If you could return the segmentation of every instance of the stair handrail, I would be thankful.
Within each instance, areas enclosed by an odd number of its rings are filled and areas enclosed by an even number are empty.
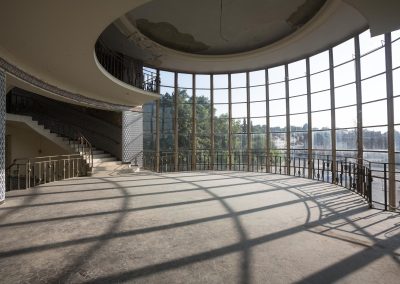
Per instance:
[[[87,175],[88,171],[87,162],[83,156],[79,154],[67,154],[63,155],[42,156],[27,158],[20,158],[14,159],[13,163],[6,168],[6,191],[16,189],[24,189],[36,186],[37,185],[69,178]]]
[[[78,139],[74,141],[78,141],[78,150],[80,153],[79,148],[80,146],[86,160],[89,160],[88,163],[89,168],[92,169],[93,167],[93,149],[92,145],[89,141],[82,133],[78,132]]]
[[[138,165],[137,161],[139,156],[142,155],[143,155],[143,150],[141,150],[141,151],[135,154],[129,162],[130,164],[134,166],[138,166]],[[134,161],[134,164],[131,163]]]
[[[7,102],[7,112],[18,114],[23,114],[32,116],[36,116],[44,120],[50,124],[58,123],[66,126],[75,127],[77,131],[82,132],[84,131],[93,133],[93,135],[101,136],[102,138],[106,139],[115,144],[120,144],[120,142],[111,137],[105,135],[99,132],[95,131],[91,129],[83,128],[75,123],[71,122],[64,122],[48,112],[49,108],[48,104],[51,104],[51,108],[60,107],[56,104],[55,104],[50,100],[46,98],[34,97],[24,94],[17,93],[13,93],[10,98]],[[18,105],[18,100],[21,104],[22,101],[22,106]],[[99,119],[92,116],[90,116],[97,120]],[[104,120],[100,122],[105,123]],[[76,110],[72,110],[72,111],[76,112]]]

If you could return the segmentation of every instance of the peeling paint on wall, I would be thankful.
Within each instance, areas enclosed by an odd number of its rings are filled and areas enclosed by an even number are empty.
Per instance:
[[[298,7],[296,11],[292,13],[286,21],[292,28],[297,29],[299,28],[309,21],[321,8],[324,4],[325,4],[326,0],[306,0],[304,4]]]
[[[201,52],[210,48],[209,46],[199,41],[196,41],[194,37],[190,34],[185,33],[181,33],[176,27],[171,24],[167,22],[152,23],[146,19],[136,19],[136,25],[140,32],[149,38],[162,45],[173,49],[191,53],[197,53]]]

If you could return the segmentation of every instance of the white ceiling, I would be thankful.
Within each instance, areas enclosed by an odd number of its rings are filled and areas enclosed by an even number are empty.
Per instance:
[[[282,38],[294,32],[302,22],[312,17],[327,0],[283,0],[279,1],[263,0],[176,0],[154,0],[133,10],[126,14],[126,18],[144,34],[154,41],[171,48],[191,53],[204,54],[208,55],[237,53],[256,49],[265,46]]]
[[[256,13],[254,19],[246,17],[239,21],[242,28],[235,26],[243,35],[238,37],[238,46],[234,43],[222,42],[214,28],[209,37],[206,36],[212,25],[206,24],[194,27],[187,24],[188,28],[183,28],[186,22],[191,23],[189,18],[173,21],[173,25],[181,28],[183,33],[192,33],[196,38],[224,54],[198,54],[191,52],[183,52],[176,49],[162,45],[142,33],[136,25],[135,17],[147,16],[150,22],[159,22],[170,20],[175,17],[163,16],[164,6],[159,11],[149,3],[134,10],[121,17],[101,35],[111,48],[136,58],[140,58],[148,65],[163,69],[186,72],[209,73],[235,72],[262,68],[290,61],[317,52],[343,40],[350,35],[365,29],[368,24],[365,17],[358,12],[355,8],[340,0],[328,0],[312,19],[294,31],[282,32],[279,27],[275,32],[256,30],[259,36],[263,33],[270,37],[262,47],[258,46],[260,42],[253,41],[251,46],[245,46],[246,39],[253,34],[251,29],[245,28],[255,23],[261,22],[263,13]],[[284,6],[280,7],[277,18],[272,18],[283,25],[287,25],[286,19],[298,6],[306,1],[289,1],[293,4],[284,13]],[[196,22],[204,11],[200,9],[192,9],[190,16]],[[236,0],[231,3],[252,3],[253,1]],[[162,3],[177,2],[182,0],[163,0]],[[278,34],[279,39],[271,43],[267,43]],[[241,49],[251,49],[243,52],[230,53]],[[269,21],[265,21],[262,27],[267,29]],[[235,12],[239,18],[240,11]],[[271,11],[265,14],[271,16]],[[279,1],[266,1],[268,3]],[[216,18],[212,14],[210,18]],[[269,5],[260,6],[265,8]],[[231,37],[234,30],[232,28]],[[152,10],[155,15],[151,14]],[[151,7],[150,11],[147,7]]]

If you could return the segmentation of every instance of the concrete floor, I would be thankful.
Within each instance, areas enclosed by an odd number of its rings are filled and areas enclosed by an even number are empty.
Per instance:
[[[400,283],[400,215],[369,209],[359,196],[339,187],[306,179],[268,174],[233,172],[191,172],[163,174],[142,173],[74,179],[45,185],[38,188],[7,193],[6,203],[0,207],[0,283],[116,283],[123,282],[146,283],[291,283],[295,282],[314,283]]]

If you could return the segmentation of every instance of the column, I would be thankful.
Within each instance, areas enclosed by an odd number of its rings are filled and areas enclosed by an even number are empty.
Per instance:
[[[287,142],[286,149],[286,174],[290,176],[290,161],[291,157],[290,152],[291,146],[290,125],[290,107],[289,102],[290,104],[289,97],[289,91],[288,70],[288,66],[289,65],[285,64],[285,82],[286,102],[286,138]]]
[[[214,170],[215,149],[214,136],[214,93],[213,78],[213,74],[211,74],[210,77],[210,97],[211,107],[210,114],[211,112],[210,119],[210,165],[210,169],[213,170]]]
[[[357,106],[357,158],[359,163],[362,163],[363,159],[363,139],[362,116],[362,99],[361,78],[361,74],[360,51],[360,46],[359,37],[358,35],[354,37],[355,41],[355,70],[356,84]]]
[[[228,77],[228,170],[231,170],[232,168],[232,100],[231,81],[231,75],[229,72]]]
[[[131,163],[137,165],[142,168],[143,164],[143,113],[140,112],[124,111],[122,113],[122,163]]]
[[[155,168],[156,172],[159,172],[160,170],[160,103],[161,97],[157,100],[156,101],[156,138],[155,136],[156,142],[155,149],[156,153],[154,154],[156,154],[155,158],[156,158],[155,164]],[[157,68],[157,93],[160,94],[160,72]]]
[[[6,190],[5,181],[5,130],[6,102],[6,75],[4,71],[0,69],[0,204],[4,203],[5,197],[5,188]]]
[[[246,92],[247,100],[246,98],[247,108],[247,131],[246,129],[247,135],[247,158],[248,156],[247,163],[247,170],[250,171],[250,167],[252,166],[252,145],[251,128],[250,99],[250,89],[249,85],[250,83],[249,76],[249,72],[246,72]]]
[[[195,76],[196,75],[192,74],[192,134],[191,141],[192,147],[191,145],[192,150],[191,157],[191,170],[194,171],[196,170],[196,158],[197,158],[196,154],[197,150],[196,139],[197,132],[196,111],[196,106],[197,102],[196,95],[196,83]]]
[[[270,172],[270,154],[271,156],[270,149],[270,143],[271,145],[270,136],[270,123],[269,104],[269,82],[268,69],[265,69],[265,81],[266,101],[266,150],[265,148],[266,156],[266,172]]]
[[[385,45],[386,67],[386,75],[387,97],[387,107],[388,129],[388,154],[389,178],[388,182],[389,194],[389,210],[394,211],[396,208],[396,180],[395,173],[396,169],[395,160],[395,142],[394,119],[394,113],[393,90],[393,84],[392,61],[391,34],[388,32],[385,36]]]
[[[306,70],[307,92],[307,104],[308,124],[307,135],[308,139],[307,158],[307,163],[308,168],[307,173],[307,177],[312,180],[312,175],[313,169],[312,171],[313,162],[312,164],[313,154],[312,150],[313,148],[313,137],[312,128],[311,101],[311,88],[310,67],[310,61],[308,56],[306,59]]]
[[[179,96],[178,91],[179,93],[178,84],[178,74],[179,73],[175,72],[174,77],[174,94],[173,98],[174,104],[174,121],[173,125],[174,129],[174,149],[173,153],[174,161],[174,167],[175,171],[179,171],[179,146],[178,142],[179,136],[179,130],[178,109],[178,104]]]
[[[336,106],[335,99],[335,93],[334,76],[334,72],[333,51],[331,47],[329,50],[329,61],[330,83],[330,88],[331,110],[331,131],[332,161],[331,167],[332,173],[332,183],[336,183],[337,175],[336,170],[337,172],[336,165],[336,115],[335,110]]]

